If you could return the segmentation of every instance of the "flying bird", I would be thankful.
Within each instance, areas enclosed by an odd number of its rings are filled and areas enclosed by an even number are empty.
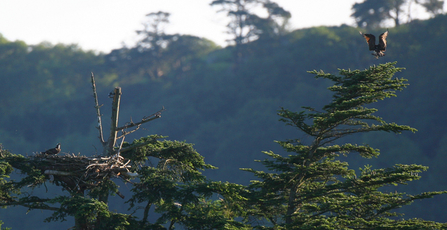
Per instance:
[[[388,33],[388,28],[387,31],[379,35],[379,43],[377,46],[375,43],[375,36],[371,34],[363,34],[363,33],[359,31],[360,34],[365,38],[368,45],[370,51],[374,51],[372,53],[376,58],[377,60],[380,56],[381,57],[385,56],[384,52],[386,51],[386,47],[387,45],[386,40]]]
[[[43,154],[51,155],[55,155],[58,154],[61,150],[61,146],[59,142],[55,148],[53,148],[49,149],[44,152],[41,153]]]

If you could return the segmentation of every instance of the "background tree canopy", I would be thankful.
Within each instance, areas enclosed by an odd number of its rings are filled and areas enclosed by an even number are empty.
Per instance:
[[[363,2],[354,4],[352,8],[354,12],[351,16],[355,18],[356,22],[359,27],[373,28],[377,28],[382,25],[388,20],[394,21],[394,26],[398,26],[401,25],[403,20],[411,21],[412,19],[411,12],[412,8],[412,4],[422,6],[427,12],[433,16],[435,16],[442,13],[444,2],[444,0],[372,0],[366,0]]]
[[[331,74],[339,69],[363,69],[386,62],[397,61],[398,65],[407,69],[395,76],[409,79],[409,87],[393,100],[374,103],[381,117],[399,124],[407,124],[419,130],[416,134],[405,133],[399,136],[391,134],[363,134],[348,140],[378,146],[385,154],[368,162],[376,168],[390,167],[396,163],[429,165],[428,173],[422,173],[422,180],[407,185],[404,192],[417,193],[427,190],[445,190],[446,186],[442,183],[446,170],[443,163],[447,157],[446,106],[446,91],[442,88],[447,82],[444,69],[447,52],[444,39],[447,35],[447,16],[440,14],[435,2],[418,0],[437,16],[424,21],[415,20],[390,29],[386,56],[376,61],[366,50],[367,46],[356,28],[344,25],[336,27],[317,27],[284,32],[274,38],[256,40],[235,46],[221,48],[209,40],[188,35],[158,33],[145,35],[162,37],[164,43],[154,43],[160,46],[155,57],[149,40],[144,40],[135,47],[118,49],[106,54],[96,54],[73,45],[55,45],[44,43],[34,46],[0,37],[0,97],[0,140],[4,148],[16,154],[31,155],[62,143],[62,152],[79,153],[87,155],[97,154],[97,138],[95,114],[89,81],[91,70],[97,77],[100,101],[107,101],[110,90],[116,86],[123,86],[122,118],[140,117],[163,106],[167,109],[162,118],[146,127],[145,134],[167,135],[171,139],[194,143],[194,148],[204,157],[206,162],[220,169],[203,173],[210,179],[247,185],[254,175],[240,171],[239,168],[261,169],[254,159],[265,159],[263,151],[282,152],[274,141],[296,136],[296,132],[278,123],[277,111],[283,107],[297,112],[302,104],[318,108],[330,98],[327,82],[316,80],[305,71],[323,69]],[[418,217],[435,221],[447,221],[443,211],[447,203],[445,195],[421,202],[417,202],[405,208],[405,218]],[[16,226],[20,229],[38,228],[43,218],[41,213],[31,212],[27,216],[30,221],[13,224],[27,210],[16,208],[0,211],[5,226]],[[348,159],[352,168],[363,167],[365,160],[351,155]],[[244,55],[235,71],[235,50],[242,47]],[[367,32],[377,34],[385,30],[373,24]],[[65,227],[64,223],[54,223],[55,228]],[[372,12],[365,6],[365,12]]]

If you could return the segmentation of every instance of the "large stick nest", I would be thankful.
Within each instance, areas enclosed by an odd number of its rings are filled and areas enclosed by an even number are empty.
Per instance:
[[[73,192],[82,192],[87,189],[89,190],[93,189],[104,181],[113,177],[122,177],[123,179],[127,179],[135,174],[129,171],[130,165],[129,166],[130,161],[118,155],[114,155],[109,157],[88,157],[79,155],[69,154],[50,155],[42,154],[36,154],[36,155],[29,157],[27,163],[32,165],[37,169],[41,170],[42,173],[47,176],[57,185],[61,185],[67,190]]]

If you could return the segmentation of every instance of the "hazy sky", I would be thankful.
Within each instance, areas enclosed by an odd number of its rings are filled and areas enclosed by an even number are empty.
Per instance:
[[[225,47],[228,36],[224,33],[228,22],[225,13],[217,13],[218,8],[209,6],[210,0],[75,0],[0,0],[0,33],[10,41],[22,40],[29,44],[36,44],[44,41],[48,41],[54,44],[59,43],[69,44],[76,43],[84,49],[108,52],[113,49],[122,47],[123,42],[132,47],[137,39],[135,31],[143,28],[142,24],[145,20],[145,15],[152,12],[163,11],[171,13],[170,23],[166,29],[167,33],[189,34],[209,39]],[[354,20],[350,18],[352,5],[356,2],[363,2],[359,0],[274,0],[280,5],[292,13],[291,24],[292,29],[302,28],[323,25],[339,25],[343,24],[354,25]],[[423,14],[423,10],[419,11],[412,17],[417,17],[418,13]]]

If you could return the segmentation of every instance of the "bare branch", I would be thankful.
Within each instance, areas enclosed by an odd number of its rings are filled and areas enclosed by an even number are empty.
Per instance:
[[[36,209],[47,210],[56,211],[60,210],[60,208],[48,206],[49,205],[47,205],[43,203],[52,200],[50,199],[37,199],[39,200],[34,199],[29,201],[25,201],[11,200],[7,199],[9,200],[3,200],[7,202],[2,203],[3,206],[18,206],[18,205],[29,208],[30,209]],[[33,203],[38,203],[38,205],[34,205]]]
[[[100,106],[98,102],[97,92],[96,89],[96,85],[93,72],[91,74],[91,80],[93,92],[93,96],[95,99],[95,106],[94,106],[96,110],[98,123],[96,128],[99,130],[99,138],[102,144],[105,145],[104,136],[103,138],[102,124],[101,117],[100,108],[102,105]]]
[[[117,137],[117,139],[123,138],[127,135],[136,131],[140,128],[140,125],[138,125],[135,129],[130,131],[126,131],[122,130],[122,135]]]
[[[116,132],[117,131],[130,128],[133,127],[138,126],[138,129],[141,124],[142,124],[156,119],[161,117],[161,113],[165,110],[164,106],[161,110],[149,116],[143,117],[141,121],[137,123],[130,122],[127,124],[121,127],[116,128]]]
[[[122,148],[125,138],[125,135],[122,135],[122,138],[119,148],[117,151],[117,155],[119,159],[120,156],[120,152]],[[118,137],[118,139],[121,138],[121,137]]]

